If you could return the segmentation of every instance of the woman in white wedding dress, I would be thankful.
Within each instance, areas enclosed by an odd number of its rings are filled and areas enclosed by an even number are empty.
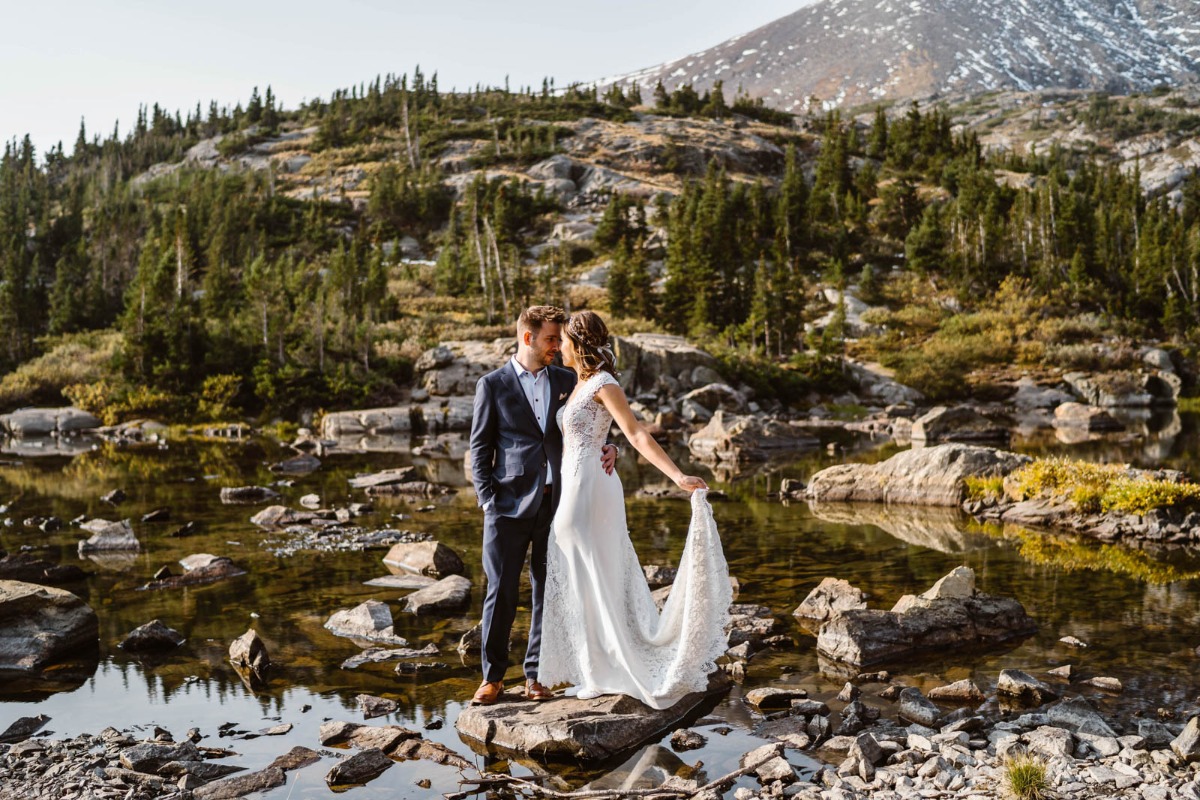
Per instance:
[[[550,532],[538,681],[546,685],[575,684],[568,692],[584,699],[609,694],[627,694],[656,709],[668,708],[688,693],[705,690],[716,659],[727,650],[726,626],[732,594],[725,560],[702,478],[684,475],[636,419],[614,374],[615,363],[604,322],[591,311],[575,314],[564,328],[563,359],[580,377],[574,391],[559,413],[564,439],[560,500]],[[614,420],[637,451],[683,489],[691,492],[692,518],[678,574],[661,614],[657,608],[628,534],[622,488],[618,474],[607,475],[600,467],[599,451]]]

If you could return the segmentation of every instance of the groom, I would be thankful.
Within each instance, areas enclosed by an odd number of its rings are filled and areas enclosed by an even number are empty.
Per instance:
[[[473,697],[473,704],[488,705],[495,703],[503,693],[503,678],[509,666],[508,639],[517,612],[520,576],[531,543],[530,576],[532,599],[530,631],[524,666],[527,699],[539,701],[551,698],[551,692],[537,681],[548,538],[553,514],[558,503],[563,441],[555,416],[573,390],[577,378],[572,371],[552,364],[561,346],[561,329],[568,317],[560,308],[535,305],[521,312],[517,325],[517,351],[510,361],[480,379],[476,387],[470,444],[474,486],[484,513],[483,564],[488,584],[483,608],[482,653],[483,682]],[[616,457],[616,447],[605,445],[601,465],[611,474]]]

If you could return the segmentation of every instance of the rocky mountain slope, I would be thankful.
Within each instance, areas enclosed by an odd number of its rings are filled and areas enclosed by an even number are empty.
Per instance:
[[[810,97],[840,105],[997,89],[1033,90],[1053,87],[1124,92],[1195,79],[1200,72],[1200,15],[1193,0],[823,0],[700,53],[606,81],[652,87],[660,79],[668,89],[691,81],[701,91],[720,79],[729,92],[739,87],[783,110],[801,111]]]

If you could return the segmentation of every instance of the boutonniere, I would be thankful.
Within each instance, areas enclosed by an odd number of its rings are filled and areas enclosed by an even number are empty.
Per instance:
[[[559,394],[558,399],[560,402],[567,398],[569,393],[568,392],[564,392]]]

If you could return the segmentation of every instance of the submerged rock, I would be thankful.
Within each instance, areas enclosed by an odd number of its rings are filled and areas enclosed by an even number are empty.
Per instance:
[[[876,502],[942,506],[959,506],[966,497],[964,478],[1003,476],[1031,461],[1029,457],[989,447],[953,443],[901,452],[878,464],[847,464],[830,467],[813,475],[807,487],[807,495],[810,500],[825,502]]]
[[[101,421],[93,415],[74,407],[62,408],[26,408],[7,414],[0,415],[0,427],[15,438],[26,438],[96,429],[101,426]]]
[[[40,714],[34,717],[23,717],[16,720],[7,727],[0,735],[0,744],[17,742],[27,739],[43,727],[50,719],[48,715]]]
[[[99,636],[99,625],[95,612],[80,598],[65,590],[17,581],[1,580],[0,585],[0,669],[26,671],[39,670],[84,648],[96,648]]]
[[[0,559],[0,580],[13,580],[41,584],[55,584],[72,582],[86,577],[86,573],[76,565],[54,564],[25,553],[4,554]]]
[[[141,652],[171,650],[177,648],[187,640],[180,633],[170,628],[157,619],[133,629],[119,645],[123,649],[130,652]]]
[[[834,616],[819,628],[817,645],[819,653],[833,659],[860,666],[916,655],[950,647],[991,644],[1035,633],[1037,626],[1017,600],[974,592],[974,571],[960,566],[922,596],[903,596],[891,610],[853,609]]]
[[[270,465],[269,469],[272,473],[283,474],[307,474],[320,468],[321,460],[310,454],[301,454]]]
[[[226,557],[209,554],[193,554],[179,561],[185,571],[183,575],[169,575],[146,584],[143,588],[157,590],[201,585],[229,578],[245,575],[247,573]]]
[[[331,787],[346,785],[364,784],[375,778],[395,764],[381,749],[366,749],[333,766],[325,776],[326,783]]]
[[[271,502],[280,499],[280,495],[272,489],[260,486],[245,486],[241,487],[225,487],[220,490],[220,499],[223,504],[253,504]]]
[[[285,784],[287,780],[285,772],[277,767],[269,767],[265,769],[236,776],[202,786],[194,790],[193,795],[194,800],[233,800],[255,792],[262,792]]]
[[[256,631],[250,629],[231,643],[229,650],[229,660],[236,667],[251,671],[260,676],[270,667],[270,658],[266,647]]]
[[[459,733],[483,747],[528,754],[537,758],[558,759],[602,760],[633,748],[675,726],[708,697],[727,691],[731,682],[722,672],[711,676],[708,691],[689,694],[667,709],[655,710],[626,695],[603,696],[595,699],[561,698],[539,703],[524,702],[509,696],[496,705],[467,707],[460,714],[456,726]]]

